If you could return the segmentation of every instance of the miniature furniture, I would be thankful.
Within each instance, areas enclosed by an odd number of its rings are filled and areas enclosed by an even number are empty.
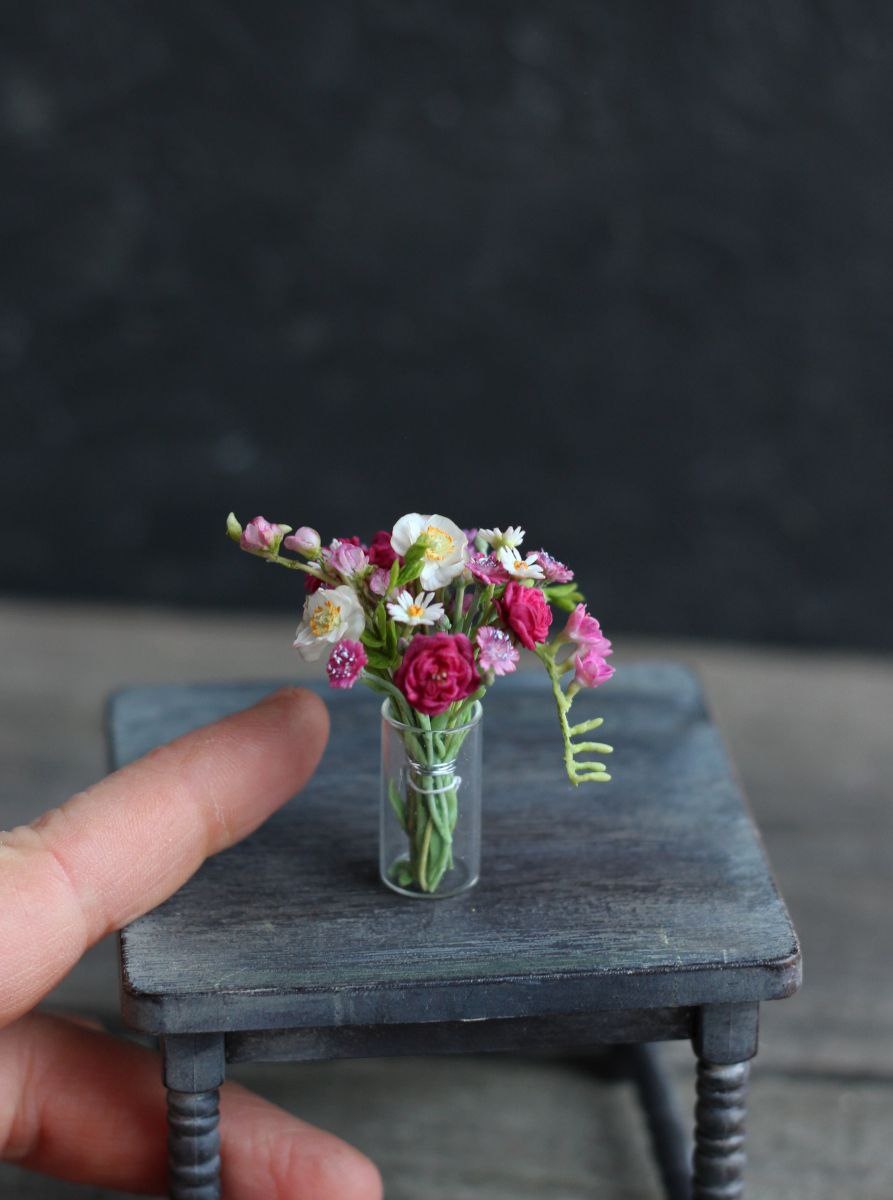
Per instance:
[[[759,1004],[794,993],[801,979],[798,943],[696,678],[680,665],[645,664],[625,667],[608,686],[576,703],[606,717],[602,735],[615,746],[611,784],[573,787],[565,779],[550,689],[538,672],[501,679],[486,698],[484,746],[484,851],[481,882],[467,894],[444,901],[409,900],[387,891],[377,879],[379,700],[364,688],[331,695],[332,735],[322,765],[304,792],[245,842],[208,861],[177,894],[121,932],[123,1016],[135,1029],[161,1037],[169,1108],[170,1197],[209,1200],[220,1195],[216,1097],[228,1062],[287,1060],[627,1046],[669,1195],[718,1200],[743,1196],[745,1094],[749,1060],[756,1052]],[[109,705],[112,760],[121,765],[182,732],[254,702],[273,685],[144,686],[117,694]],[[667,1089],[646,1044],[666,1039],[690,1039],[698,1060],[693,1170],[669,1109]]]

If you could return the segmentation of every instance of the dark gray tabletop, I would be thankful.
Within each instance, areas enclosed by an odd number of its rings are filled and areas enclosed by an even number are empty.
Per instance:
[[[481,883],[468,894],[446,901],[410,901],[386,890],[377,879],[379,701],[365,689],[329,695],[333,732],[321,767],[305,791],[247,841],[211,860],[172,898],[122,931],[123,1013],[133,1025],[149,1032],[186,1032],[476,1019],[771,999],[791,994],[800,983],[799,949],[789,918],[773,883],[760,842],[694,675],[674,664],[626,666],[606,687],[578,699],[573,716],[605,715],[604,738],[615,746],[611,784],[570,786],[563,772],[559,734],[547,680],[534,672],[500,680],[486,699],[484,743],[484,848]],[[113,762],[120,766],[173,736],[251,703],[275,685],[157,686],[131,689],[113,697],[109,717]]]

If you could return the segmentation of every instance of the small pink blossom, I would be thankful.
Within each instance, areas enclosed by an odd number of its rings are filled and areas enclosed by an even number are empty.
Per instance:
[[[610,679],[614,673],[614,668],[607,663],[605,659],[593,645],[584,645],[574,656],[575,682],[582,687],[592,688],[596,687]]]
[[[611,641],[604,636],[597,619],[588,614],[585,604],[580,602],[569,616],[561,635],[561,640],[574,642],[583,649],[592,648],[603,657],[612,653]]]
[[[257,516],[246,525],[242,532],[240,539],[240,547],[244,550],[254,553],[264,553],[269,550],[277,549],[284,533],[288,532],[288,527],[267,521],[263,516]]]
[[[335,645],[329,657],[326,669],[331,687],[343,689],[351,688],[356,681],[367,661],[367,656],[362,643],[348,639],[344,639]]]
[[[342,541],[334,539],[329,547],[323,551],[323,559],[329,569],[335,572],[347,581],[369,564],[365,551],[352,542]]]
[[[487,584],[500,585],[509,581],[511,577],[508,572],[495,556],[477,553],[473,553],[469,557],[466,567],[473,577]]]
[[[376,595],[382,597],[387,594],[390,577],[390,570],[383,567],[376,567],[370,576],[368,581],[370,590]]]
[[[284,546],[293,551],[306,555],[315,555],[320,549],[321,541],[319,533],[311,527],[303,526],[298,528],[295,532],[284,539]]]
[[[469,529],[462,529],[467,541],[469,553],[473,554],[476,552],[475,539],[478,533],[478,528],[471,528]]]
[[[479,629],[475,639],[479,649],[478,667],[486,671],[492,671],[494,675],[501,676],[515,671],[520,656],[506,631],[490,626],[484,626]]]
[[[535,552],[535,559],[542,568],[546,582],[551,583],[563,583],[572,581],[574,577],[574,572],[564,564],[541,549]]]

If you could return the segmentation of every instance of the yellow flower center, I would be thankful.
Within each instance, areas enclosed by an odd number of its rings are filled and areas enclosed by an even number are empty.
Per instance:
[[[419,617],[424,615],[425,610],[423,607],[416,604],[410,604],[407,608],[407,615],[410,617]]]
[[[341,607],[330,600],[326,599],[314,609],[309,618],[310,628],[315,637],[322,637],[329,633],[338,623],[340,619]]]
[[[445,531],[430,524],[425,531],[430,544],[425,554],[427,559],[433,561],[440,561],[446,557],[452,552],[455,542],[453,537]]]

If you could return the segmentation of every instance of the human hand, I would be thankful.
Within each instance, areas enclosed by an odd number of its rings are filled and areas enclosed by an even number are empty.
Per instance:
[[[110,1188],[159,1194],[166,1190],[166,1109],[158,1056],[66,1018],[29,1012],[94,942],[162,902],[191,876],[206,858],[246,836],[305,784],[317,766],[328,735],[328,718],[324,703],[307,690],[283,689],[250,709],[177,739],[113,774],[30,824],[0,835],[0,1159],[71,1180]],[[221,1090],[221,1133],[224,1194],[234,1200],[299,1197],[311,1200],[378,1200],[382,1190],[377,1170],[369,1160],[338,1139],[295,1118],[229,1082]]]

